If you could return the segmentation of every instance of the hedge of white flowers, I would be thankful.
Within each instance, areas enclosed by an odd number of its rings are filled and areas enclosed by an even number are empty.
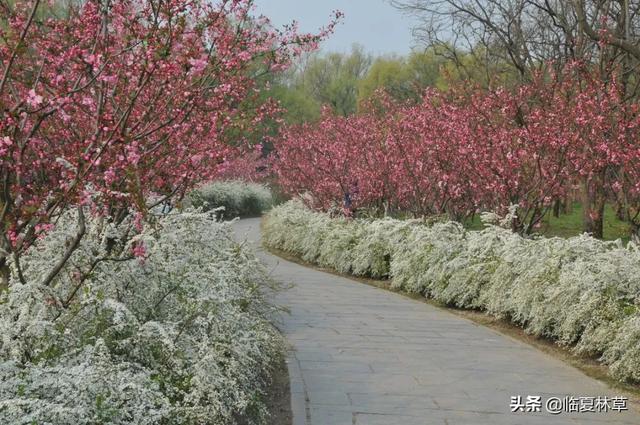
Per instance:
[[[74,233],[72,213],[23,258],[22,271],[26,285],[16,281],[0,296],[0,424],[208,424],[265,423],[266,413],[262,399],[274,362],[281,354],[281,338],[265,318],[271,309],[261,295],[266,276],[258,260],[233,240],[230,226],[212,221],[205,213],[170,214],[132,239],[132,244],[144,244],[146,254],[143,260],[126,256],[95,264],[89,277],[79,286],[80,271],[101,255],[109,241],[117,240],[118,232],[131,231],[131,226],[116,227],[95,221],[88,223],[88,235],[52,285],[42,286],[42,276],[60,256],[61,248]],[[80,291],[69,304],[73,291]]]
[[[611,375],[621,381],[640,382],[640,249],[632,244],[625,248],[620,242],[603,242],[585,235],[568,239],[554,238],[526,239],[503,228],[492,225],[481,231],[468,231],[455,222],[439,223],[428,226],[416,221],[401,221],[392,219],[366,220],[337,219],[308,209],[299,201],[291,201],[272,210],[266,218],[264,225],[264,241],[267,246],[288,252],[307,261],[345,273],[376,278],[391,278],[391,287],[412,293],[418,293],[451,306],[483,310],[492,315],[512,321],[532,334],[549,338],[581,355],[598,356],[609,368]]]
[[[246,182],[238,180],[230,180],[228,181],[216,181],[206,184],[189,194],[187,201],[192,206],[208,211],[223,207],[222,215],[226,218],[244,217],[249,216],[258,216],[273,206],[273,198],[272,193],[266,185],[258,183]]]

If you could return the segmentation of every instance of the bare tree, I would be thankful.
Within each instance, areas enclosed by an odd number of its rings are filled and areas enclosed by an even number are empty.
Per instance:
[[[637,101],[640,93],[640,79],[637,74],[640,61],[640,1],[636,0],[389,0],[392,5],[405,12],[419,18],[419,24],[413,31],[418,41],[428,46],[445,46],[454,58],[461,53],[474,55],[481,59],[473,64],[485,67],[487,75],[491,76],[497,64],[506,64],[516,71],[520,81],[528,81],[535,70],[551,66],[557,69],[563,68],[568,61],[579,61],[585,64],[592,70],[598,70],[605,83],[615,78],[622,83],[627,101]],[[593,195],[604,191],[605,181],[583,185],[584,230],[601,237],[605,197]],[[615,174],[619,170],[607,170]]]
[[[514,67],[523,79],[527,79],[531,71],[552,62],[558,67],[570,60],[584,60],[594,62],[626,61],[625,72],[632,73],[640,60],[640,45],[637,38],[640,33],[640,2],[628,0],[403,0],[390,0],[391,4],[403,11],[419,18],[419,24],[413,31],[418,41],[429,46],[446,45],[470,53],[485,55],[485,63],[505,62]]]

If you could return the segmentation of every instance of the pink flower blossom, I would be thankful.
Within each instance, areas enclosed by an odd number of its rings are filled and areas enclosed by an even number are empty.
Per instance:
[[[43,100],[43,96],[36,94],[36,93],[34,89],[30,89],[28,93],[27,98],[26,100],[29,105],[33,107],[36,107],[42,104]]]

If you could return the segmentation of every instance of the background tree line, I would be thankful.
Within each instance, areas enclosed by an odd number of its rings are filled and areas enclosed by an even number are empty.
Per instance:
[[[488,86],[490,79],[498,77],[497,69],[486,69],[472,52],[457,51],[455,58],[450,57],[453,46],[436,46],[415,50],[407,55],[387,55],[375,57],[358,45],[354,45],[349,53],[324,52],[316,52],[306,56],[285,74],[268,77],[268,83],[272,85],[270,96],[278,100],[286,111],[285,120],[289,123],[297,123],[314,121],[320,118],[322,106],[327,106],[339,115],[347,116],[361,111],[363,104],[371,98],[377,90],[384,90],[396,100],[415,103],[420,101],[425,89],[434,87],[444,90],[456,82],[472,80],[481,86]],[[514,79],[513,71],[504,66],[499,76],[501,80]]]
[[[606,86],[611,85],[622,92],[619,108],[632,115],[640,92],[639,66],[640,2],[625,0],[389,0],[399,10],[419,18],[419,25],[413,30],[420,47],[408,55],[374,57],[356,46],[349,54],[315,53],[306,57],[292,70],[274,82],[275,96],[287,110],[285,121],[292,124],[319,120],[323,104],[342,117],[358,113],[377,90],[382,89],[394,100],[414,105],[419,104],[427,88],[435,88],[443,92],[462,87],[490,92],[505,89],[516,95],[518,90],[544,75],[561,80],[566,68],[577,64],[585,73],[584,78],[571,75],[577,85],[574,94],[583,93],[591,78],[596,78]],[[634,222],[638,214],[625,197],[617,196],[610,188],[614,181],[626,181],[631,185],[636,184],[624,176],[624,171],[613,162],[608,167],[561,184],[577,188],[573,195],[564,199],[554,199],[554,215],[569,211],[574,200],[579,200],[582,208],[582,229],[598,237],[602,237],[604,212],[608,204],[612,205],[621,220]],[[524,128],[529,124],[519,116],[512,116],[513,121]],[[585,152],[593,144],[585,132],[583,141]],[[625,134],[626,140],[638,140],[634,134]],[[522,111],[516,107],[513,113],[522,115]]]

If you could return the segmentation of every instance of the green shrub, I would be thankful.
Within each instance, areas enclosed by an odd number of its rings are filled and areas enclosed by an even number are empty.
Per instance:
[[[223,209],[220,214],[221,217],[229,219],[237,217],[242,217],[259,216],[265,211],[271,208],[273,204],[273,197],[271,191],[267,186],[256,183],[250,183],[237,180],[229,181],[217,181],[209,183],[197,189],[190,193],[186,202],[196,208],[200,208],[204,211],[211,211],[222,207]]]

